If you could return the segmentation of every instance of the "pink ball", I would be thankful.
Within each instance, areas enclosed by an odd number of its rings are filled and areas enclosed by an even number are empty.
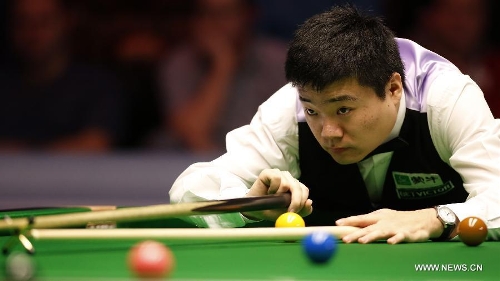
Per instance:
[[[163,244],[159,242],[151,240],[147,240],[136,243],[130,250],[128,256],[128,264],[129,268],[134,275],[145,278],[160,278],[168,276],[173,270],[175,266],[175,259],[171,250]]]

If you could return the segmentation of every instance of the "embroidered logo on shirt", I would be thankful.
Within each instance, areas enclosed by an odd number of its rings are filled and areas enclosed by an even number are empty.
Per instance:
[[[449,181],[444,184],[441,178],[438,174],[409,173],[394,172],[392,174],[396,187],[396,191],[400,199],[420,199],[433,197],[441,195],[446,193],[454,188],[453,182]]]

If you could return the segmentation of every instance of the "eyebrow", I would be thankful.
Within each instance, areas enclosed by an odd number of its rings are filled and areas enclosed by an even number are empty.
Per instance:
[[[358,99],[359,98],[349,95],[338,95],[340,96],[336,96],[325,101],[324,103],[331,103],[343,101],[357,101]],[[312,103],[312,101],[299,95],[299,99],[304,102]]]

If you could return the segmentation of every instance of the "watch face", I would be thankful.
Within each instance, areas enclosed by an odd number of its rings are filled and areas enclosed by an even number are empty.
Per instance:
[[[450,223],[451,224],[455,222],[455,216],[453,212],[449,208],[445,207],[441,207],[439,208],[438,209],[439,215],[446,223]]]

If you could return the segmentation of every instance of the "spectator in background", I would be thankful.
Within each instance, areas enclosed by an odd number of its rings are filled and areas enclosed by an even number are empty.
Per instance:
[[[73,24],[70,11],[64,2],[56,0],[10,0],[10,40],[12,44],[12,57],[0,67],[0,150],[96,151],[106,151],[112,148],[119,135],[121,118],[121,89],[114,76],[100,68],[77,62],[72,58],[69,41],[69,37]]]
[[[488,28],[492,19],[492,1],[488,0],[428,0],[415,2],[416,14],[407,35],[402,35],[420,43],[425,47],[444,56],[460,68],[462,72],[471,76],[481,87],[494,116],[500,119],[500,49],[492,44],[488,35]]]
[[[378,14],[380,11],[380,2],[383,0],[352,0],[348,1],[344,0],[273,0],[256,0],[262,12],[258,21],[258,29],[264,33],[282,38],[288,41],[292,39],[295,31],[299,25],[303,23],[307,19],[317,14],[325,11],[337,4],[342,4],[348,2],[373,14]]]
[[[287,47],[282,41],[259,36],[254,31],[257,9],[255,3],[249,0],[198,0],[190,24],[190,41],[176,49],[160,66],[160,79],[162,95],[165,101],[164,114],[166,120],[164,131],[172,130],[174,135],[180,142],[182,147],[195,152],[218,152],[224,149],[226,133],[250,121],[258,106],[272,94],[286,83],[284,75],[284,65]]]
[[[124,130],[122,142],[119,146],[123,149],[130,149],[141,148],[144,144],[144,139],[160,125],[158,94],[157,71],[157,64],[166,51],[166,43],[163,36],[153,28],[151,24],[146,24],[142,18],[136,17],[131,21],[141,27],[130,28],[118,39],[113,51],[114,65],[117,73],[125,87],[126,110],[125,119],[126,126]]]

